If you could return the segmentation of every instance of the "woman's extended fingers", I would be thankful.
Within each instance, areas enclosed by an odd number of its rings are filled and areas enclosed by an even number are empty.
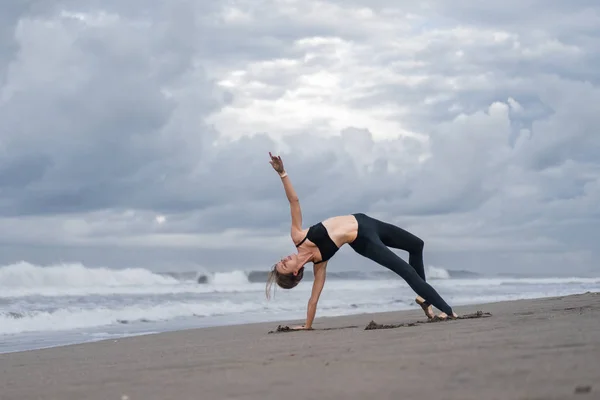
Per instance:
[[[271,152],[269,152],[269,156],[271,157],[271,161],[268,162],[273,166],[273,168],[284,166],[282,160],[280,156],[273,156]]]

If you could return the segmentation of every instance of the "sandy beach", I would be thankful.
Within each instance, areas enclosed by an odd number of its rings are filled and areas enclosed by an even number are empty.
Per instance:
[[[482,311],[492,316],[427,324],[420,310],[323,318],[317,318],[314,331],[268,333],[297,321],[197,329],[6,354],[0,355],[0,400],[59,399],[117,400],[192,399],[210,400],[229,399],[458,399],[463,400],[524,399],[600,399],[600,293],[457,307],[455,311],[465,314]],[[396,328],[364,330],[372,320],[377,324],[402,325]]]

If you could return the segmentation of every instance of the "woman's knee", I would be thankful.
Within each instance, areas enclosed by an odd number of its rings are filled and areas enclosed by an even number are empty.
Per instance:
[[[424,248],[424,242],[421,238],[417,237],[415,237],[414,252],[423,252]]]

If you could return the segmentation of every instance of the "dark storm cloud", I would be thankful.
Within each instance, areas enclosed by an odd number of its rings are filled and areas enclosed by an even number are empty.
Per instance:
[[[193,67],[191,49],[177,44],[178,29],[193,34],[178,18],[162,25],[163,32],[157,36],[155,26],[138,26],[113,22],[98,26],[75,20],[50,27],[35,20],[22,20],[21,50],[12,62],[12,72],[4,88],[8,98],[0,109],[0,117],[3,121],[1,146],[4,154],[10,155],[2,159],[2,184],[12,187],[13,207],[3,207],[2,214],[26,214],[87,211],[100,208],[121,207],[152,207],[161,202],[160,191],[170,187],[175,191],[182,190],[204,147],[216,136],[202,121],[204,116],[220,107],[223,102],[212,84],[203,75],[203,69]],[[164,89],[183,92],[178,99],[166,95]],[[175,176],[178,182],[163,184],[162,176]],[[43,57],[44,47],[50,47],[50,53]],[[73,43],[68,36],[79,35]]]

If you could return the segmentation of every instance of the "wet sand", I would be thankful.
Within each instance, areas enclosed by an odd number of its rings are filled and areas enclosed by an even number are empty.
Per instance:
[[[314,331],[286,332],[285,326],[290,326],[300,321],[288,321],[190,330],[0,355],[0,400],[56,399],[119,400],[189,399],[210,400],[233,399],[263,400],[330,399],[428,399],[486,400],[503,399],[535,400],[550,399],[600,399],[600,292],[580,295],[459,307],[455,309],[460,314],[483,312],[473,317],[454,321],[427,322],[421,310],[327,318],[317,318]]]

